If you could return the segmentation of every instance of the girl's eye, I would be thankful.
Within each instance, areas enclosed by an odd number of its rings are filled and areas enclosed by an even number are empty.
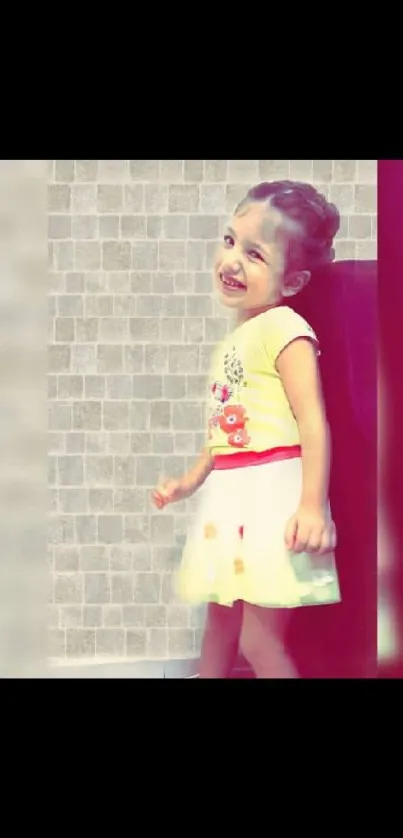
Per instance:
[[[234,239],[229,235],[225,235],[227,236],[224,236],[224,241],[227,246],[232,247],[234,243]]]
[[[251,250],[250,249],[249,254],[252,258],[260,259],[259,260],[263,261],[263,258],[259,252],[255,250]]]

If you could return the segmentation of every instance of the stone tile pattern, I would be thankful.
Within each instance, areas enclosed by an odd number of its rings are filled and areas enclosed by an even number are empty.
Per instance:
[[[195,501],[183,503],[158,514],[150,507],[149,490],[162,475],[179,475],[190,467],[203,443],[203,403],[211,348],[228,330],[228,318],[212,295],[211,267],[214,250],[228,214],[250,185],[261,180],[289,177],[312,182],[337,204],[343,217],[336,250],[338,258],[376,258],[376,161],[168,160],[57,160],[48,162],[49,314],[48,414],[49,442],[49,655],[64,658],[179,658],[198,654],[204,610],[189,608],[176,601],[171,584]]]

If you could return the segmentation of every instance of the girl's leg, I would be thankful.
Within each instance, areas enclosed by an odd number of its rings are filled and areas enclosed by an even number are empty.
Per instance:
[[[242,622],[242,602],[235,602],[232,607],[221,606],[214,603],[208,605],[206,624],[202,644],[199,677],[215,679],[228,678],[233,667],[238,651],[239,639]]]
[[[243,609],[243,620],[240,641],[241,651],[252,667],[257,678],[297,678],[298,674],[285,650],[284,638],[288,620],[290,615],[288,609],[273,609],[256,606],[245,602]]]

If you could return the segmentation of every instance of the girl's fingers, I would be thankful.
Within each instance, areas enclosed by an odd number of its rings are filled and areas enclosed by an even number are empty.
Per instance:
[[[311,538],[308,543],[306,548],[308,552],[316,553],[320,553],[322,550],[322,543],[320,539],[318,540],[315,538]]]
[[[294,552],[298,553],[307,551],[310,549],[309,546],[311,535],[310,530],[303,526],[302,527],[298,522],[296,535],[294,543]]]
[[[163,497],[162,496],[159,492],[156,491],[152,493],[152,500],[154,503],[158,508],[162,508],[163,507],[165,502]]]
[[[285,532],[285,541],[287,549],[292,550],[293,548],[297,530],[297,522],[295,517],[292,517],[288,522]]]
[[[337,544],[337,540],[336,529],[333,523],[324,533],[322,537],[321,542],[319,553],[324,554],[331,552],[336,548]]]
[[[331,542],[330,534],[327,532],[325,532],[322,537],[319,551],[318,551],[320,555],[326,554],[327,552],[331,552],[332,549]]]
[[[319,528],[311,530],[307,543],[306,550],[309,552],[316,553],[321,552],[324,535]]]

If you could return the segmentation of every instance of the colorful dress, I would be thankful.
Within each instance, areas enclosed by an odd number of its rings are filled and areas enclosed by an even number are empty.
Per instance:
[[[276,367],[276,361],[281,351],[296,338],[304,337],[314,342],[319,351],[318,339],[307,322],[287,306],[278,306],[255,317],[238,327],[217,348],[212,359],[208,429],[208,443],[216,465],[200,491],[200,504],[187,538],[177,579],[179,595],[187,602],[198,603],[211,601],[230,606],[238,599],[268,607],[292,607],[339,602],[340,594],[334,553],[319,556],[287,550],[284,538],[286,523],[295,512],[300,501],[302,486],[302,466],[298,428]]]

